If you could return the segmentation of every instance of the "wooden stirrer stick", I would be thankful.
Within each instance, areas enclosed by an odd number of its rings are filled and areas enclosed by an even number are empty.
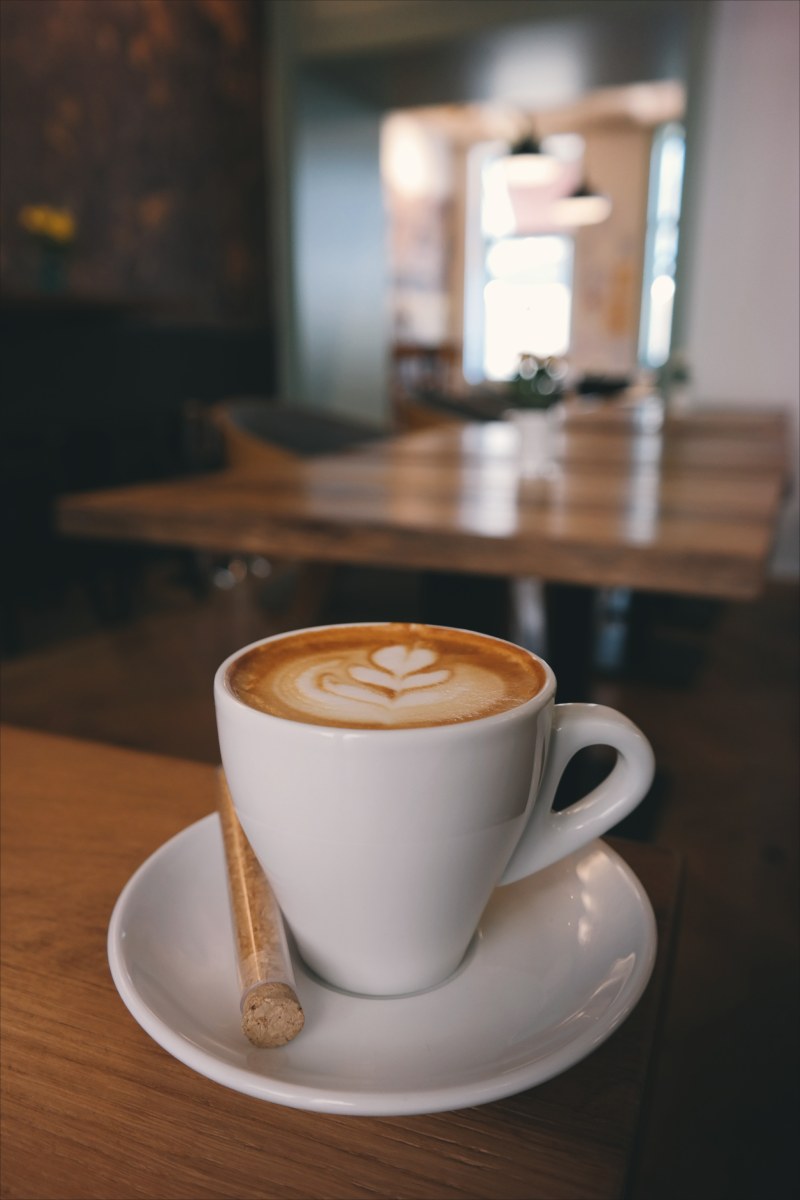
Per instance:
[[[294,976],[281,913],[268,881],[243,831],[236,815],[224,773],[221,767],[218,772],[218,810],[222,827],[232,914],[236,942],[239,979],[242,994],[241,1007],[243,1032],[254,1045],[261,1047],[281,1046],[293,1039],[304,1027],[304,1014],[296,994]]]

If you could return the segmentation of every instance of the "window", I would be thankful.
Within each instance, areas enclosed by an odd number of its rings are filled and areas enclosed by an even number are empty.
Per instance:
[[[466,248],[464,374],[471,383],[515,378],[522,356],[559,357],[567,353],[570,341],[574,240],[570,235],[546,233],[516,237],[508,194],[489,167],[499,154],[505,152],[505,146],[486,144],[473,148],[468,163],[467,228],[481,231]]]
[[[652,149],[640,335],[639,358],[643,365],[653,368],[663,365],[669,356],[670,349],[685,151],[685,134],[681,125],[669,124],[661,128],[655,136]]]
[[[494,380],[513,378],[517,373],[521,356],[531,355],[540,358],[564,356],[569,348],[573,246],[572,237],[552,235],[501,239],[489,244],[486,255],[486,281],[483,292],[484,313],[483,367],[485,377]]]

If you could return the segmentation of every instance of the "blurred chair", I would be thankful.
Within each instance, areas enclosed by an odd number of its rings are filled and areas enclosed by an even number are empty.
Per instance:
[[[428,345],[412,342],[395,342],[392,347],[392,363],[393,383],[403,391],[414,391],[423,388],[434,388],[446,391],[455,390],[463,379],[460,373],[462,350],[461,344],[447,343]]]
[[[477,386],[468,384],[463,373],[461,344],[424,345],[409,343],[396,343],[392,348],[391,402],[395,432],[406,432],[455,423],[498,420],[515,402],[507,384],[487,381]]]
[[[392,345],[391,366],[391,402],[395,431],[404,432],[439,425],[459,419],[459,414],[446,411],[442,406],[427,403],[425,397],[429,395],[444,396],[456,394],[463,389],[464,383],[460,368],[461,360],[461,346],[454,344],[426,345],[413,342],[397,342]]]
[[[301,458],[333,453],[385,437],[389,431],[357,420],[297,405],[287,405],[261,398],[245,397],[225,401],[211,407],[211,418],[222,437],[226,464],[235,467],[291,461]]]
[[[289,405],[259,397],[241,397],[214,404],[209,411],[210,419],[221,440],[223,465],[236,470],[264,472],[306,458],[337,452],[386,437],[386,430],[349,418],[312,409],[306,406]],[[207,562],[206,569],[217,587],[230,588],[243,581],[249,573],[258,577],[260,599],[265,608],[282,611],[291,610],[299,623],[312,623],[329,598],[336,572],[334,565],[281,559],[266,560],[261,556],[246,558],[238,556],[225,562]]]

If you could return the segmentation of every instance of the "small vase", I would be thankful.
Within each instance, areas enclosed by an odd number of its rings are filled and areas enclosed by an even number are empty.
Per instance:
[[[530,477],[546,474],[553,463],[555,451],[555,439],[557,420],[553,407],[546,409],[513,409],[508,411],[506,417],[516,429],[519,439],[520,469],[523,476]]]
[[[60,294],[65,291],[67,284],[68,255],[64,247],[48,244],[41,244],[38,266],[38,288],[40,292],[50,295]]]

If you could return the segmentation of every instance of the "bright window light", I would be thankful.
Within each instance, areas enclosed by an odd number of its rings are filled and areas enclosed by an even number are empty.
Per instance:
[[[517,374],[521,356],[530,354],[540,358],[565,355],[569,345],[571,289],[563,283],[542,281],[531,283],[510,282],[495,279],[488,283],[484,290],[485,321],[484,370],[487,378],[496,380],[513,378]]]
[[[647,362],[652,365],[659,365],[665,362],[669,355],[670,349],[671,331],[675,286],[674,280],[668,275],[659,275],[653,281],[650,288],[649,310],[650,316],[646,349]]]
[[[675,285],[685,150],[685,135],[681,126],[670,124],[661,128],[654,139],[651,164],[641,321],[639,357],[643,365],[653,368],[661,367],[670,355]]]
[[[571,316],[573,241],[567,236],[542,236],[501,239],[489,245],[486,255],[486,283],[483,290],[484,318],[483,368],[486,378],[497,380],[515,378],[522,355],[533,355],[538,358],[564,356],[569,349]]]

